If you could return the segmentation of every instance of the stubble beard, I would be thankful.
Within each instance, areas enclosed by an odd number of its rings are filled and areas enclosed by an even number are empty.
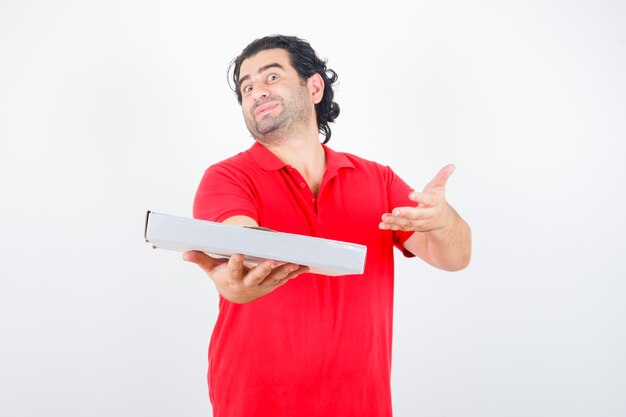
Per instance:
[[[302,88],[295,89],[292,94],[285,98],[278,97],[268,102],[276,101],[282,109],[281,113],[277,115],[269,114],[264,116],[259,120],[256,119],[253,113],[244,112],[244,120],[249,131],[256,140],[265,145],[277,145],[282,143],[290,134],[304,129],[309,122],[311,117],[310,110],[306,105],[306,101],[309,97],[307,88],[303,86]]]

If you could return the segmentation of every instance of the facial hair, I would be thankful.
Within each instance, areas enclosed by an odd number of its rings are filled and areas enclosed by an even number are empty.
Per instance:
[[[300,129],[304,129],[310,120],[312,114],[307,102],[310,98],[307,86],[302,86],[293,89],[283,97],[275,96],[266,100],[258,102],[249,112],[244,112],[244,120],[249,131],[256,140],[267,145],[280,143],[287,135]],[[263,116],[258,121],[253,112],[260,106],[269,103],[278,103],[277,109]],[[276,115],[272,113],[279,111]]]

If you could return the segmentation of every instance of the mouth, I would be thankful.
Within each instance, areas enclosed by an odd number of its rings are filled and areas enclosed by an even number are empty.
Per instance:
[[[271,112],[278,107],[279,103],[275,102],[273,102],[269,103],[263,104],[257,107],[254,111],[254,115],[257,117],[262,117]]]

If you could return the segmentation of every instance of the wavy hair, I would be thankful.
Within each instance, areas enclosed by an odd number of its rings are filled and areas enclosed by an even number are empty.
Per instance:
[[[331,139],[331,130],[329,123],[334,122],[340,112],[339,105],[333,101],[334,91],[332,86],[338,79],[336,72],[326,66],[326,60],[320,59],[308,41],[293,36],[273,35],[257,39],[250,43],[229,65],[228,73],[232,72],[232,82],[231,87],[237,95],[238,103],[242,104],[242,95],[239,80],[241,64],[246,59],[264,50],[278,48],[286,50],[289,54],[291,64],[299,75],[300,79],[304,82],[311,76],[317,73],[324,79],[324,90],[322,100],[315,105],[318,128],[319,132],[325,136],[324,145]]]

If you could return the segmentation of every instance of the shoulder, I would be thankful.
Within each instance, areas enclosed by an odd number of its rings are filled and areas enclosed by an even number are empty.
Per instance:
[[[353,169],[341,169],[339,175],[344,179],[351,182],[351,184],[359,184],[372,192],[375,190],[386,190],[385,192],[402,195],[407,194],[411,189],[402,178],[395,173],[390,166],[349,153],[343,152],[335,152],[336,159],[344,161],[342,165]]]
[[[257,215],[255,200],[254,182],[253,178],[255,174],[251,168],[252,164],[244,151],[236,155],[216,163],[206,169],[196,192],[194,203],[194,217],[214,221],[222,221],[230,216],[243,215],[256,219]]]
[[[211,165],[205,170],[203,178],[205,182],[224,181],[242,184],[249,184],[253,182],[255,177],[259,177],[261,171],[259,167],[250,156],[248,151],[244,151]]]
[[[207,171],[234,171],[232,172],[241,171],[246,171],[254,163],[246,151],[244,151],[218,162],[214,163],[207,168]]]
[[[367,168],[383,169],[387,167],[375,161],[371,160],[349,153],[341,153],[344,155],[356,166]]]
[[[368,175],[381,176],[386,178],[393,173],[389,166],[380,163],[351,153],[334,151],[338,158],[339,159],[345,161],[343,165],[354,168],[355,173],[363,175]]]

